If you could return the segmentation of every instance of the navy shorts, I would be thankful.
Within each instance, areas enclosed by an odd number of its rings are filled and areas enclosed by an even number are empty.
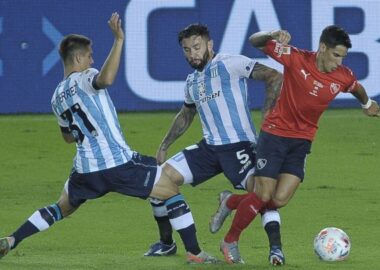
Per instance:
[[[71,174],[68,181],[68,192],[70,204],[74,207],[77,207],[89,199],[93,199],[101,197],[109,192],[115,192],[134,197],[138,197],[144,199],[148,197],[152,190],[155,180],[157,172],[157,168],[156,158],[145,156],[135,153],[132,159],[128,162],[122,165],[112,168],[95,172],[87,173],[78,173],[74,170]]]
[[[256,157],[257,161],[255,173],[256,176],[263,176],[278,179],[279,174],[286,173],[294,175],[298,177],[303,181],[305,169],[306,156],[310,153],[311,145],[311,141],[304,139],[283,137],[275,135],[262,131],[261,132],[258,141]]]
[[[234,143],[226,145],[221,145],[215,146],[207,144],[203,139],[196,145],[199,147],[185,149],[183,152],[193,177],[193,181],[191,185],[196,186],[223,172],[226,177],[236,189],[246,189],[241,184],[241,183],[250,171],[253,175],[255,155],[254,151],[256,145],[249,141]]]

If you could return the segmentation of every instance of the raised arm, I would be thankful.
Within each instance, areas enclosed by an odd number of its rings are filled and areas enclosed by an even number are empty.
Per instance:
[[[170,128],[159,147],[156,156],[158,164],[162,164],[166,160],[166,156],[169,146],[183,134],[188,128],[192,122],[196,113],[196,107],[188,107],[183,105],[181,109],[175,117],[171,127]]]
[[[259,63],[256,63],[252,71],[251,75],[251,79],[264,81],[265,85],[265,99],[264,103],[262,107],[262,114],[263,118],[272,110],[280,93],[281,88],[283,79],[282,73],[281,73],[274,69]]]
[[[364,111],[362,112],[368,116],[380,116],[380,110],[379,106],[376,101],[370,99],[367,94],[364,88],[361,84],[358,84],[356,91],[352,92],[352,94],[361,104],[363,110]]]
[[[119,18],[119,14],[115,12],[111,16],[108,22],[108,24],[114,36],[114,42],[112,47],[96,79],[96,85],[98,89],[103,89],[109,86],[113,83],[117,73],[119,67],[121,54],[124,40],[124,34],[123,30],[121,26],[121,19]]]
[[[284,44],[288,44],[291,38],[291,36],[287,31],[283,30],[276,30],[274,31],[263,31],[255,33],[250,36],[249,40],[252,46],[253,46],[260,50],[264,50],[266,44],[268,40],[275,40],[280,43]]]

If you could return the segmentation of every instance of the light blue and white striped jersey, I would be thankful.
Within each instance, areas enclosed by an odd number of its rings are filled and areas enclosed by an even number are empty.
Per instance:
[[[77,152],[74,161],[74,167],[78,173],[85,173],[98,171],[118,166],[127,162],[131,159],[133,152],[127,144],[123,135],[114,105],[106,89],[97,90],[93,88],[92,83],[95,75],[98,74],[98,70],[91,68],[81,72],[77,72],[73,73],[60,83],[55,90],[51,101],[53,112],[57,116],[59,126],[70,129],[71,133],[77,138]]]
[[[208,144],[213,145],[222,145],[244,141],[256,142],[256,133],[248,106],[247,87],[246,79],[250,76],[256,61],[242,55],[217,54],[205,67],[202,72],[196,70],[187,77],[185,89],[185,103],[190,104],[195,104],[201,120],[203,132],[203,136]]]

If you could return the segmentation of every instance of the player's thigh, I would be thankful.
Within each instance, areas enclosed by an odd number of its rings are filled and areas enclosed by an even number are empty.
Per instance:
[[[152,157],[141,155],[136,152],[130,161],[122,165],[106,170],[102,174],[106,186],[103,190],[106,192],[115,192],[129,196],[145,199],[149,196],[154,186],[160,179],[162,172],[161,167],[156,164],[156,160]]]
[[[310,154],[311,146],[311,141],[304,139],[299,139],[293,138],[289,140],[288,144],[289,150],[287,155],[280,170],[280,174],[291,174],[297,176],[302,182],[304,178],[306,167],[306,159],[308,154]]]
[[[301,181],[301,179],[297,176],[290,174],[283,173],[285,174],[280,174],[277,184],[277,186],[273,196],[273,200],[274,202],[277,207],[282,207],[284,206],[288,203],[295,193]]]
[[[287,155],[288,151],[288,143],[287,138],[282,137],[261,131],[256,149],[256,160],[255,173],[256,179],[261,177],[264,178],[278,179],[279,174]]]
[[[254,171],[255,162],[254,145],[250,141],[244,142],[235,143],[223,146],[222,148],[215,152],[221,165],[224,174],[234,187],[236,189],[247,189],[247,181],[249,177],[253,175]]]
[[[169,165],[175,169],[174,175],[178,172],[183,178],[183,184],[190,184],[193,186],[200,184],[218,174],[222,171],[217,157],[213,151],[203,140],[197,144],[187,147],[183,151],[178,153],[164,163]]]

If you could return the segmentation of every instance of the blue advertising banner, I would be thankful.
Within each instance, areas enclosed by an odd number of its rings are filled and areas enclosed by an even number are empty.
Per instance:
[[[303,49],[314,50],[318,48],[319,35],[324,27],[331,24],[341,25],[349,32],[353,45],[344,63],[352,69],[371,97],[379,100],[380,90],[378,86],[380,65],[380,20],[379,15],[380,1],[374,0],[196,0],[132,0],[128,1],[112,0],[102,1],[80,0],[0,0],[0,113],[46,113],[51,111],[50,100],[55,87],[62,78],[62,65],[59,58],[57,47],[62,37],[70,33],[78,33],[90,37],[93,41],[95,68],[100,68],[113,42],[113,37],[108,28],[107,21],[113,11],[117,11],[121,14],[126,37],[122,61],[116,81],[109,90],[117,109],[121,111],[137,111],[178,109],[183,101],[184,82],[188,73],[193,72],[183,57],[182,51],[177,41],[177,33],[190,23],[201,22],[209,26],[214,43],[214,51],[235,54],[241,54],[258,59],[261,63],[283,70],[280,66],[249,45],[248,38],[254,32],[263,30],[284,29],[288,30],[292,36],[291,44]],[[264,97],[263,83],[249,82],[251,108],[260,108]],[[350,94],[342,94],[333,102],[332,106],[345,107],[359,106]]]

